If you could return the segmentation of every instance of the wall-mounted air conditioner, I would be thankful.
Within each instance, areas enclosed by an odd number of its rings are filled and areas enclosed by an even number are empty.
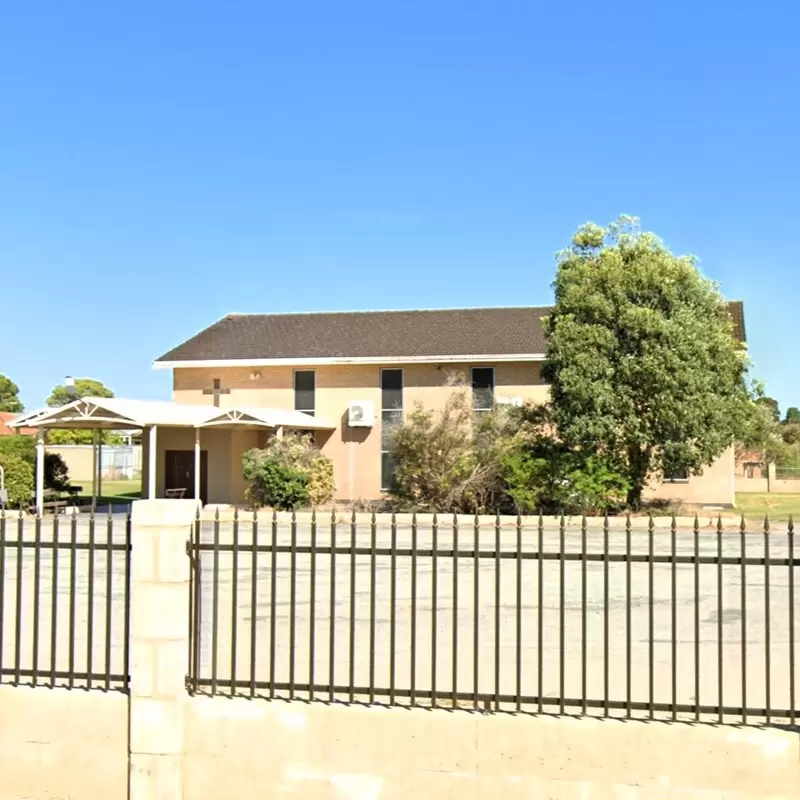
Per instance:
[[[502,406],[521,407],[524,403],[523,398],[515,396],[497,396],[495,401],[497,406]]]
[[[357,401],[350,404],[348,410],[348,425],[351,427],[373,427],[375,418],[374,405],[373,401]]]

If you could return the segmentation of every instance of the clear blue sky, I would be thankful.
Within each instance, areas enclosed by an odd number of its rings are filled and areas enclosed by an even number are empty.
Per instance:
[[[800,403],[800,360],[797,356],[798,269],[793,247],[800,215],[800,53],[796,43],[800,6],[792,0],[537,3],[530,0],[365,0],[261,2],[31,0],[4,4],[0,26],[0,370],[19,382],[26,405],[38,406],[64,374],[101,378],[121,396],[169,397],[169,375],[149,368],[154,358],[227,312],[540,304],[550,302],[555,253],[583,221],[606,222],[621,213],[637,214],[677,252],[693,252],[729,298],[743,298],[755,372],[783,405]]]

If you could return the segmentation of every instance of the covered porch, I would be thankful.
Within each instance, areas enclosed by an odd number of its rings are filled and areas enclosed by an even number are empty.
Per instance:
[[[53,429],[81,429],[94,431],[95,467],[92,488],[93,502],[102,492],[102,477],[99,470],[102,431],[141,430],[143,447],[142,496],[148,499],[173,497],[198,498],[205,504],[239,505],[245,502],[241,457],[250,448],[263,447],[268,438],[282,435],[285,430],[299,430],[323,434],[335,429],[335,425],[298,411],[255,407],[235,407],[225,408],[157,401],[85,397],[60,407],[44,409],[22,415],[10,423],[11,428],[35,428],[37,432],[36,507],[41,514],[44,506],[44,477],[45,433]]]

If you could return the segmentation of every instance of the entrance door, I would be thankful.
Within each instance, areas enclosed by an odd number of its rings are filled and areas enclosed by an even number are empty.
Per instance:
[[[185,489],[184,498],[194,499],[195,467],[195,454],[193,450],[166,450],[165,455],[165,490],[176,489]],[[203,450],[200,455],[200,489],[201,499],[203,503],[207,502],[207,451]]]

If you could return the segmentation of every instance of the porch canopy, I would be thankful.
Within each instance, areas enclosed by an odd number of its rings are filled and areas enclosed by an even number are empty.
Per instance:
[[[44,485],[44,432],[51,429],[84,429],[93,431],[147,429],[149,438],[148,497],[154,498],[156,493],[157,428],[162,427],[195,428],[195,498],[200,496],[200,437],[202,428],[261,428],[274,430],[279,437],[285,429],[306,430],[334,430],[337,426],[299,411],[243,406],[220,407],[169,402],[115,398],[85,397],[59,407],[41,409],[23,414],[9,423],[9,428],[37,428],[36,507],[39,512],[43,509]],[[94,439],[96,472],[93,484],[93,500],[99,493],[99,438],[96,433]]]

